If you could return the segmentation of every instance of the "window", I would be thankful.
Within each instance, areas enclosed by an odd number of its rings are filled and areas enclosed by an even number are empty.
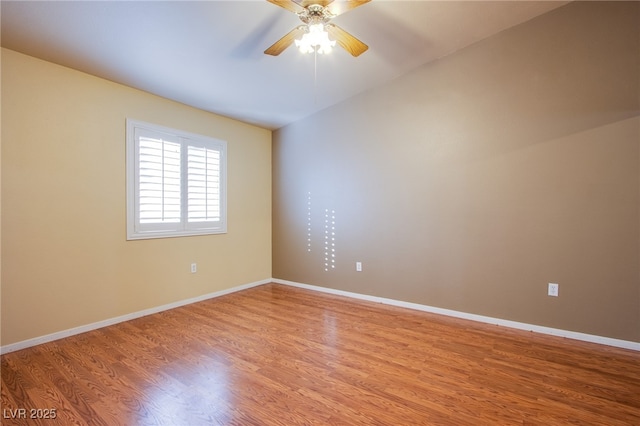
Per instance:
[[[127,240],[210,234],[226,233],[226,142],[133,120],[127,120]]]

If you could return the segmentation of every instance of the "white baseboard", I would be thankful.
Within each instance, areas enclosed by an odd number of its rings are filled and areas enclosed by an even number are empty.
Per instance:
[[[0,354],[4,354],[60,339],[90,331],[134,319],[171,309],[217,297],[273,282],[270,278],[260,281],[238,286],[223,290],[159,306],[101,321],[34,338],[3,346],[0,347]]]
[[[516,329],[528,331],[605,345],[633,350],[640,351],[640,342],[635,342],[576,332],[518,322],[457,311],[391,299],[367,295],[300,283],[278,279],[273,279],[272,282],[306,289],[368,301],[438,314]]]
[[[75,335],[182,306],[202,301],[273,282],[280,284],[368,301],[411,309],[501,326],[555,336],[633,350],[640,351],[640,342],[629,341],[529,324],[484,316],[408,302],[356,293],[278,279],[266,279],[203,295],[101,321],[26,340],[0,347],[0,354],[4,354]]]

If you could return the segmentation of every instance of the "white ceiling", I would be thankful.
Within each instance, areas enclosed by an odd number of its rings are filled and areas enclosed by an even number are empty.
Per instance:
[[[325,56],[304,55],[292,47],[276,58],[263,54],[264,50],[301,22],[295,14],[262,0],[206,1],[3,1],[1,5],[1,41],[3,47],[82,71],[212,112],[271,129],[276,129],[394,78],[420,65],[438,58],[567,3],[563,1],[415,1],[375,0],[335,18],[333,22],[368,44],[370,49],[356,59],[340,48]]]

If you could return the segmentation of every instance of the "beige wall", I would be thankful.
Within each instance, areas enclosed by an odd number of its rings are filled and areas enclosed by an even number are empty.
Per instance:
[[[639,2],[602,3],[576,2],[420,68],[388,84],[277,131],[274,135],[274,277],[283,279],[566,330],[640,342],[640,26]],[[324,271],[326,211],[335,212],[336,268]],[[558,299],[546,295],[548,282],[560,283]],[[355,272],[355,261],[363,262],[363,272]]]
[[[271,278],[271,132],[263,129],[201,111],[136,90],[3,49],[2,54],[2,308],[1,316],[2,346],[106,319],[265,279]],[[125,168],[125,121],[127,117],[225,140],[228,144],[228,234],[138,241],[126,241]],[[198,273],[190,274],[191,262],[197,262]]]

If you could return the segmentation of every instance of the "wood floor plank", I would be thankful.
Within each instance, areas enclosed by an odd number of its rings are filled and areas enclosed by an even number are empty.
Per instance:
[[[2,356],[0,383],[4,425],[395,425],[548,425],[553,424],[640,425],[640,353],[632,351],[488,325],[274,284],[269,284],[167,311]],[[47,420],[16,417],[21,410],[56,409],[56,418]]]

